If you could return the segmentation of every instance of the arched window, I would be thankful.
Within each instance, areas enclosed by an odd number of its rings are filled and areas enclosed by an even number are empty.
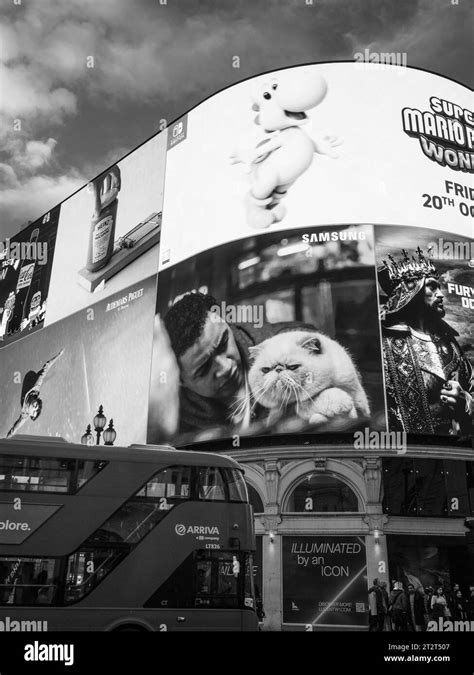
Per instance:
[[[248,483],[247,482],[247,487],[249,496],[249,500],[252,506],[255,513],[264,513],[264,506],[261,498],[259,494],[255,488]]]
[[[351,488],[340,480],[330,475],[326,475],[318,473],[308,474],[308,476],[296,486],[288,499],[286,511],[295,513],[299,512],[314,513],[347,512],[358,512],[358,500]]]

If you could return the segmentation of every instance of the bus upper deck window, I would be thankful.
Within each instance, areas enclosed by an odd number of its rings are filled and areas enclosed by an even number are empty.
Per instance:
[[[226,468],[222,470],[228,487],[230,501],[243,502],[248,502],[248,496],[247,489],[242,472],[238,469]]]
[[[97,474],[106,466],[107,462],[103,461],[83,460],[79,460],[78,464],[77,479],[77,487],[78,489],[90,480]]]
[[[219,468],[213,467],[198,467],[198,495],[199,499],[207,500],[224,501],[226,500],[226,487],[223,477]]]
[[[186,499],[190,498],[191,467],[181,466],[172,466],[164,468],[160,471],[138,491],[136,496],[150,500],[158,500],[164,498]]]
[[[71,491],[72,477],[74,469],[74,460],[54,458],[23,457],[3,455],[0,458],[0,476],[4,478],[0,482],[0,489],[14,491],[27,491],[58,492],[67,493]]]

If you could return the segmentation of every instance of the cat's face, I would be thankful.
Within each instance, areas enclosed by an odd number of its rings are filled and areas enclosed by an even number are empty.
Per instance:
[[[270,408],[284,407],[289,404],[298,403],[313,397],[334,384],[335,360],[335,342],[323,335],[304,331],[293,331],[275,336],[250,349],[251,356],[255,359],[249,371],[249,384],[256,401],[265,407]]]

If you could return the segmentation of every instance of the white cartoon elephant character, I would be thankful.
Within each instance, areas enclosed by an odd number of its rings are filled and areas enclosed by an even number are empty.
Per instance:
[[[230,158],[232,163],[246,163],[250,170],[250,190],[246,197],[246,210],[248,223],[252,228],[263,229],[267,228],[274,222],[280,221],[285,217],[286,209],[280,202],[292,184],[310,167],[315,152],[337,158],[335,147],[343,143],[336,135],[326,135],[313,139],[300,127],[309,121],[306,112],[320,104],[325,98],[327,91],[327,83],[322,76],[310,71],[290,71],[281,74],[260,85],[253,97],[254,101],[252,109],[258,113],[254,121],[264,130],[266,137],[247,153],[234,152]]]

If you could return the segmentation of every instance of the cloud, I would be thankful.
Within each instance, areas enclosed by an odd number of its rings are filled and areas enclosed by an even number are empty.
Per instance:
[[[420,0],[412,5],[412,13],[396,26],[379,34],[374,33],[364,41],[360,39],[360,35],[351,35],[351,40],[356,52],[366,46],[375,52],[393,52],[406,53],[408,65],[423,68],[455,79],[469,85],[472,81],[472,28],[473,8],[467,3],[454,5],[450,2],[439,2],[439,0]]]
[[[39,169],[46,169],[51,162],[54,149],[57,144],[57,140],[53,138],[45,140],[26,140],[20,133],[16,137],[12,137],[7,139],[4,146],[4,153],[9,157],[9,163],[1,163],[2,170],[0,173],[0,187],[3,183],[7,188],[11,188],[15,184],[19,186],[22,178],[26,178]]]
[[[53,87],[49,78],[36,74],[34,70],[23,65],[12,68],[1,64],[0,69],[0,87],[3,92],[8,92],[8,96],[2,96],[0,112],[11,119],[16,118],[26,118],[31,115],[41,115],[48,116],[53,123],[61,121],[64,115],[74,113],[76,109],[76,98],[74,94],[63,87]]]
[[[25,146],[25,150],[23,154],[17,158],[17,161],[23,165],[27,169],[37,169],[48,163],[51,158],[53,150],[57,143],[56,139],[50,138],[45,142],[32,140],[27,142]]]
[[[67,175],[51,177],[43,175],[30,177],[24,180],[19,184],[10,173],[12,184],[10,188],[6,187],[2,192],[2,199],[0,203],[0,222],[5,224],[1,234],[2,238],[13,235],[29,220],[35,220],[41,215],[62,201],[85,184],[85,179],[80,173],[72,172]],[[0,176],[3,170],[8,174],[10,168],[0,164]]]
[[[171,120],[225,86],[264,71],[311,61],[353,58],[354,53],[368,47],[375,51],[407,52],[408,64],[434,70],[468,83],[472,82],[469,27],[472,10],[466,2],[453,6],[449,0],[316,0],[309,6],[305,0],[243,0],[228,2],[213,0],[169,0],[165,6],[157,0],[39,0],[10,6],[4,11],[5,21],[0,27],[2,50],[0,69],[0,91],[9,93],[0,99],[0,139],[4,148],[0,166],[0,183],[4,184],[9,206],[5,211],[16,224],[51,207],[53,196],[59,201],[77,188],[79,176],[92,177],[121,156],[121,149],[134,146],[156,131],[161,118]],[[240,56],[240,68],[232,68],[232,56]],[[22,130],[14,132],[13,122],[20,119]],[[93,67],[86,67],[92,55]]]
[[[17,177],[15,172],[11,166],[4,163],[0,163],[0,183],[7,188],[17,188],[20,184]]]
[[[24,173],[31,173],[50,163],[54,149],[57,143],[56,139],[50,138],[45,141],[38,141],[36,140],[26,141],[20,138],[13,140],[9,140],[5,148],[8,153],[10,158],[9,173],[15,175]]]

